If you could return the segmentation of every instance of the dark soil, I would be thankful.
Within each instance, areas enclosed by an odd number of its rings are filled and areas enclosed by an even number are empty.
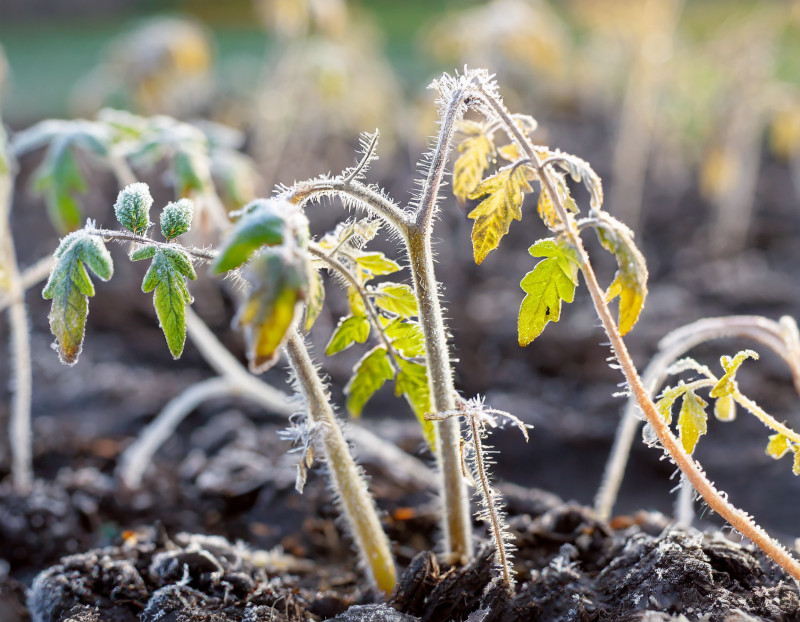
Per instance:
[[[437,224],[439,265],[457,362],[457,382],[464,395],[487,394],[487,402],[535,425],[529,445],[512,433],[496,432],[498,480],[516,483],[503,488],[516,544],[517,594],[512,598],[493,583],[494,571],[486,547],[470,566],[454,568],[434,558],[437,510],[431,490],[400,481],[389,465],[363,458],[403,575],[398,591],[382,606],[363,584],[321,474],[311,474],[304,496],[294,492],[296,458],[275,434],[286,422],[242,404],[210,403],[197,410],[155,457],[141,491],[122,490],[114,474],[119,454],[172,396],[211,373],[190,343],[181,361],[172,362],[155,322],[150,298],[138,291],[141,267],[127,265],[115,248],[117,275],[92,300],[85,348],[77,368],[64,368],[50,350],[46,305],[33,290],[27,297],[33,330],[36,486],[32,495],[20,498],[9,488],[7,439],[0,437],[0,620],[110,620],[441,620],[665,620],[682,613],[684,620],[800,620],[798,587],[765,558],[712,530],[711,535],[672,530],[663,514],[670,512],[673,467],[651,450],[637,445],[612,524],[597,522],[588,511],[623,403],[611,396],[620,375],[606,365],[607,349],[582,287],[557,326],[553,325],[527,350],[516,346],[515,321],[521,294],[516,284],[534,262],[525,250],[544,230],[516,222],[502,248],[476,268],[468,244],[470,224],[455,204],[446,205]],[[665,332],[701,317],[739,313],[799,316],[800,215],[785,166],[766,160],[763,169],[746,252],[712,257],[705,242],[712,218],[692,188],[675,188],[651,179],[640,244],[651,270],[651,292],[646,310],[628,342],[638,363],[643,366]],[[791,475],[791,464],[764,456],[767,436],[761,425],[742,415],[733,425],[712,422],[696,453],[714,480],[785,543],[796,535],[799,480]],[[782,362],[764,352],[740,377],[744,391],[780,419],[790,419],[798,399]],[[368,407],[363,423],[404,449],[425,458],[420,434],[406,407],[384,389]],[[547,122],[553,143],[592,161],[601,175],[613,132],[605,123]],[[56,247],[55,235],[41,236],[42,207],[19,196],[14,221],[22,264],[27,266]],[[195,285],[196,309],[241,357],[240,338],[229,330],[232,301],[201,277]],[[358,352],[324,359],[337,401]],[[311,340],[323,345],[343,307],[341,297],[332,292]],[[99,181],[86,213],[106,223],[114,193],[110,181]],[[718,355],[754,345],[730,340],[696,351],[703,362],[713,366]],[[315,227],[323,231],[342,212],[332,209],[315,212]],[[409,195],[406,175],[398,175],[391,192],[401,200]],[[594,248],[604,279],[610,279],[614,267]],[[284,387],[284,370],[275,369],[265,379]],[[703,528],[721,525],[700,508]],[[9,363],[0,359],[0,377],[8,377]],[[0,401],[0,422],[7,418],[7,404]],[[483,526],[475,524],[479,540],[486,539]]]

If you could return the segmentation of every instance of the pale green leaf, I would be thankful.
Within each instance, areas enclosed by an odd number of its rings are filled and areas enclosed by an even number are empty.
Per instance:
[[[425,345],[423,332],[421,326],[416,322],[400,318],[396,318],[387,325],[384,330],[387,337],[392,343],[393,347],[406,357],[413,358],[425,356]]]
[[[355,417],[360,416],[367,401],[380,389],[387,380],[391,380],[394,376],[394,371],[389,361],[386,349],[382,346],[378,346],[366,354],[356,365],[353,376],[345,387],[346,400],[348,411]]]
[[[523,278],[520,284],[526,295],[521,304],[518,321],[519,343],[523,346],[527,345],[540,335],[547,323],[559,321],[562,301],[569,303],[573,301],[577,278],[578,263],[574,249],[565,242],[559,242],[549,238],[539,241],[529,248],[529,253],[535,257],[546,257],[536,267]]]
[[[417,301],[410,286],[404,284],[386,283],[382,283],[374,290],[375,298],[375,303],[380,309],[406,318],[418,315]]]
[[[382,252],[375,252],[371,253],[366,253],[357,257],[356,260],[357,265],[362,269],[369,272],[374,276],[385,275],[399,271],[401,268],[396,262],[388,258]]]
[[[352,315],[341,319],[330,339],[325,352],[329,356],[341,351],[349,347],[355,343],[365,343],[369,336],[370,328],[370,324],[366,316],[359,315],[355,316]]]
[[[680,433],[680,440],[685,450],[688,454],[692,453],[699,439],[699,437],[707,433],[707,416],[705,409],[708,405],[703,399],[696,395],[693,390],[690,389],[685,391],[679,416],[677,426]]]
[[[435,435],[433,422],[425,419],[424,415],[431,411],[430,394],[426,365],[400,359],[398,361],[399,370],[396,377],[395,393],[397,396],[404,395],[412,408],[420,423],[424,437],[433,452],[435,449]]]

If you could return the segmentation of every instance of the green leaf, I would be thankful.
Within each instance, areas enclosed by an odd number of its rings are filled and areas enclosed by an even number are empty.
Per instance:
[[[175,359],[179,358],[183,351],[186,333],[185,326],[185,306],[193,301],[186,285],[185,278],[196,279],[196,274],[191,262],[183,250],[177,248],[158,248],[153,256],[151,264],[143,279],[142,292],[148,293],[154,290],[154,307],[171,353]]]
[[[341,351],[356,343],[365,343],[368,338],[370,330],[370,324],[366,316],[355,315],[357,316],[349,316],[341,319],[328,344],[325,353],[329,356]]]
[[[375,303],[380,309],[406,318],[418,315],[417,301],[410,286],[403,284],[383,283],[374,290],[375,295]]]
[[[49,317],[51,331],[56,338],[57,348],[62,362],[71,365],[77,362],[82,346],[88,309],[88,297],[94,296],[94,287],[86,270],[86,266],[103,281],[107,281],[113,275],[113,262],[101,238],[90,234],[85,230],[79,230],[63,238],[54,254],[55,264],[43,292],[43,298],[53,300]]]
[[[758,360],[759,356],[754,350],[744,350],[739,352],[732,358],[728,356],[722,356],[720,361],[725,373],[711,390],[710,396],[714,398],[720,398],[737,394],[738,388],[735,376],[744,361],[750,358]]]
[[[87,189],[87,183],[70,148],[69,142],[63,139],[59,139],[50,148],[44,160],[37,170],[33,179],[34,190],[45,195],[49,216],[53,224],[59,231],[64,232],[74,230],[79,226],[81,219],[81,211],[75,195],[85,193]]]
[[[692,454],[700,436],[707,434],[707,416],[705,409],[708,405],[703,399],[696,395],[694,391],[690,389],[685,391],[677,425],[680,433],[680,440],[685,450],[688,454]]]
[[[433,452],[435,446],[435,433],[432,421],[425,420],[424,415],[431,411],[430,393],[426,366],[415,362],[398,359],[399,370],[396,377],[395,392],[396,396],[404,395],[412,408],[422,428],[424,438]]]
[[[512,220],[522,220],[521,208],[525,193],[532,191],[527,179],[529,167],[512,165],[487,178],[469,195],[469,199],[477,199],[489,195],[478,206],[469,213],[468,217],[475,220],[472,232],[473,247],[475,262],[479,265],[492,250],[498,246],[500,240],[509,230]]]
[[[536,267],[523,278],[520,284],[526,295],[521,304],[518,321],[520,345],[526,346],[539,336],[548,322],[560,320],[561,301],[569,303],[573,301],[577,280],[578,262],[574,249],[565,242],[548,238],[537,242],[528,250],[533,257],[546,257]]]
[[[150,259],[154,257],[158,251],[158,247],[155,245],[145,245],[135,250],[130,256],[130,261],[138,261],[146,259]]]
[[[177,201],[168,203],[162,212],[160,218],[160,223],[162,235],[168,241],[186,233],[191,229],[194,211],[194,209],[192,201],[184,198]]]
[[[357,289],[349,286],[347,290],[348,306],[352,315],[366,315],[366,309],[363,298]]]
[[[419,323],[401,318],[396,318],[387,325],[384,330],[387,337],[392,343],[393,347],[399,351],[403,356],[411,358],[421,357],[425,356],[425,347],[423,331]]]
[[[784,456],[790,449],[789,443],[787,437],[779,433],[777,434],[770,435],[768,445],[766,449],[766,454],[777,460]]]
[[[210,162],[207,150],[207,144],[202,144],[197,147],[182,147],[175,151],[173,161],[173,172],[176,183],[176,194],[180,197],[187,197],[193,192],[202,193],[211,188]]]
[[[356,365],[353,376],[344,389],[347,399],[346,403],[349,412],[356,417],[360,416],[366,403],[383,385],[387,380],[391,380],[394,376],[394,371],[389,361],[386,349],[382,346],[378,346],[366,354]]]
[[[282,201],[262,199],[257,199],[243,209],[242,215],[227,236],[213,265],[213,269],[216,274],[235,269],[245,263],[256,250],[263,246],[275,246],[283,243],[287,228],[287,214],[291,214],[293,218],[297,218],[297,208],[289,203]]]
[[[120,224],[135,234],[143,232],[150,226],[149,211],[153,203],[153,199],[150,193],[148,185],[144,183],[134,183],[128,185],[119,192],[117,200],[114,206],[115,215]]]
[[[306,312],[304,327],[308,332],[312,327],[323,308],[325,297],[325,289],[321,274],[318,270],[312,268],[309,280],[309,288],[305,311]]]
[[[309,272],[306,256],[282,247],[264,249],[250,260],[243,275],[252,286],[234,321],[244,331],[250,368],[256,373],[264,371],[273,365],[277,359],[280,346],[284,343],[299,317],[302,307],[301,302],[307,298]]]
[[[401,268],[396,262],[388,258],[382,252],[375,252],[373,253],[366,253],[357,257],[356,262],[359,267],[369,272],[374,276],[385,275],[399,271]]]
[[[633,241],[633,232],[626,226],[606,213],[600,213],[597,228],[597,234],[602,247],[615,256],[618,266],[616,274],[605,295],[606,303],[620,296],[618,319],[619,331],[623,336],[630,331],[638,319],[646,299],[648,273],[645,260]]]

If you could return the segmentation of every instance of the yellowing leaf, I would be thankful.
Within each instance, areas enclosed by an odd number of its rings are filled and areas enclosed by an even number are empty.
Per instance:
[[[578,262],[574,249],[566,243],[549,238],[537,242],[528,251],[535,257],[546,257],[535,268],[524,277],[520,284],[522,288],[527,294],[522,302],[518,318],[519,342],[522,346],[528,345],[542,332],[546,324],[551,321],[556,322],[560,319],[561,301],[572,302],[577,281]]]
[[[714,407],[714,413],[716,418],[721,421],[733,421],[736,417],[736,404],[732,395],[726,395],[716,399]]]
[[[398,271],[402,268],[396,262],[388,258],[382,252],[376,252],[372,253],[366,253],[357,257],[356,262],[360,268],[369,272],[374,276],[384,275],[393,273]]]
[[[512,142],[506,145],[502,146],[497,149],[497,153],[504,159],[510,162],[516,162],[523,158],[522,157],[520,150],[517,144]]]
[[[482,133],[478,135],[465,138],[458,146],[458,150],[461,154],[455,162],[453,177],[453,194],[463,202],[476,188],[482,180],[484,172],[489,166],[494,156],[494,146],[489,137]]]
[[[366,315],[366,310],[363,299],[358,290],[352,287],[348,287],[347,294],[349,310],[352,315]]]
[[[688,454],[692,453],[699,439],[699,437],[707,433],[707,416],[705,410],[708,404],[691,390],[687,390],[684,395],[677,426],[680,433],[680,440],[685,450]]]
[[[305,320],[304,327],[306,331],[310,330],[318,317],[323,307],[325,298],[325,289],[321,274],[316,269],[312,269],[309,281],[309,288],[305,312]]]
[[[522,166],[510,166],[484,180],[468,198],[475,199],[488,195],[478,206],[469,213],[468,217],[475,220],[472,232],[473,250],[476,263],[480,264],[492,250],[498,246],[500,240],[508,231],[512,220],[521,220],[521,208],[525,193],[533,191],[526,178],[528,167]]]
[[[738,389],[735,376],[742,363],[749,358],[758,359],[758,354],[752,350],[745,350],[738,352],[732,359],[726,355],[721,357],[721,364],[725,373],[711,390],[710,397],[719,398],[737,393]]]
[[[765,453],[774,459],[779,459],[785,455],[790,449],[787,437],[779,433],[777,434],[770,435],[768,444]]]
[[[800,445],[791,442],[790,447],[793,453],[793,469],[792,467],[793,474],[797,476],[800,475]]]
[[[639,317],[647,295],[647,283],[648,273],[645,260],[633,241],[633,232],[626,226],[614,218],[601,212],[597,230],[598,237],[602,246],[616,257],[618,268],[615,276],[606,293],[606,302],[620,296],[618,320],[620,332],[623,336],[632,329]]]
[[[432,451],[435,447],[435,434],[432,421],[424,419],[424,414],[431,411],[430,398],[430,393],[426,369],[425,365],[409,361],[398,359],[399,370],[396,379],[395,393],[397,396],[404,395],[412,408],[422,427],[423,435]]]
[[[383,384],[394,377],[394,371],[388,359],[387,352],[382,346],[378,346],[366,354],[355,367],[355,373],[344,389],[347,399],[346,403],[349,412],[356,417],[360,416],[366,403]]]
[[[418,315],[417,301],[412,290],[408,285],[391,283],[383,283],[374,290],[376,294],[375,303],[379,308],[406,318]]]
[[[657,410],[664,418],[668,426],[672,420],[672,407],[677,399],[686,392],[686,385],[680,384],[675,387],[665,389],[656,403]]]
[[[368,338],[370,330],[370,324],[366,316],[359,315],[353,316],[352,315],[341,319],[328,344],[325,353],[329,356],[346,349],[354,343],[365,343]]]

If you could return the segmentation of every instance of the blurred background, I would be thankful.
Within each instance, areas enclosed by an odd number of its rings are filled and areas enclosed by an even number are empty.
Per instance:
[[[587,159],[604,180],[607,209],[632,227],[651,271],[651,294],[642,318],[629,340],[637,362],[643,366],[665,332],[701,317],[745,313],[800,316],[800,13],[800,2],[711,0],[492,0],[488,1],[202,0],[3,0],[0,6],[0,74],[3,121],[15,132],[46,118],[93,118],[104,108],[123,109],[143,116],[168,115],[191,122],[228,149],[212,162],[218,189],[228,209],[270,192],[271,186],[351,166],[360,132],[381,128],[380,159],[370,174],[403,203],[411,194],[417,161],[437,127],[430,82],[444,71],[481,66],[495,73],[509,109],[538,119],[537,141]],[[514,224],[505,245],[478,269],[472,263],[467,212],[449,196],[441,205],[439,272],[452,320],[459,387],[467,395],[488,393],[488,402],[536,425],[530,446],[501,438],[500,476],[519,483],[547,487],[567,498],[590,503],[623,403],[611,395],[619,378],[605,363],[606,351],[584,291],[537,343],[524,350],[516,347],[515,320],[521,296],[516,283],[533,264],[524,249],[545,232],[533,219]],[[744,415],[736,424],[713,427],[697,454],[723,489],[744,491],[733,499],[751,509],[770,507],[766,525],[785,535],[796,532],[795,507],[770,502],[800,488],[787,465],[765,457],[766,432]],[[198,379],[204,364],[188,350],[182,367],[173,365],[149,316],[154,345],[92,346],[93,332],[112,335],[122,316],[134,323],[152,313],[149,300],[142,296],[122,310],[107,299],[94,302],[83,365],[101,364],[121,355],[186,373],[185,385]],[[57,229],[27,233],[44,215],[43,201],[26,188],[41,155],[23,156],[14,219],[21,265],[30,265],[54,249]],[[670,469],[654,452],[637,446],[621,509],[669,508]],[[799,425],[789,372],[767,353],[742,380],[743,388],[778,418]],[[169,396],[157,392],[117,404],[117,419],[80,424],[89,436],[115,436],[152,416]],[[59,368],[47,345],[46,309],[30,294],[35,333],[37,372],[57,389],[74,382],[76,371]],[[87,397],[74,390],[58,396],[35,393],[41,444],[54,411],[84,417]],[[82,155],[79,164],[91,183],[85,213],[108,219],[116,187]],[[325,359],[325,365],[339,388],[346,381],[353,359]],[[342,308],[333,297],[327,319],[319,321],[317,343],[324,344]],[[748,344],[728,342],[699,349],[705,363]],[[317,231],[328,229],[342,213],[327,208],[312,215]],[[388,389],[369,408],[374,415],[398,409]],[[208,320],[224,331],[229,319],[223,304]],[[603,277],[610,282],[614,266],[594,248]],[[94,403],[108,404],[99,387],[95,378]],[[110,378],[107,390],[122,390]],[[588,203],[576,187],[578,204]]]

